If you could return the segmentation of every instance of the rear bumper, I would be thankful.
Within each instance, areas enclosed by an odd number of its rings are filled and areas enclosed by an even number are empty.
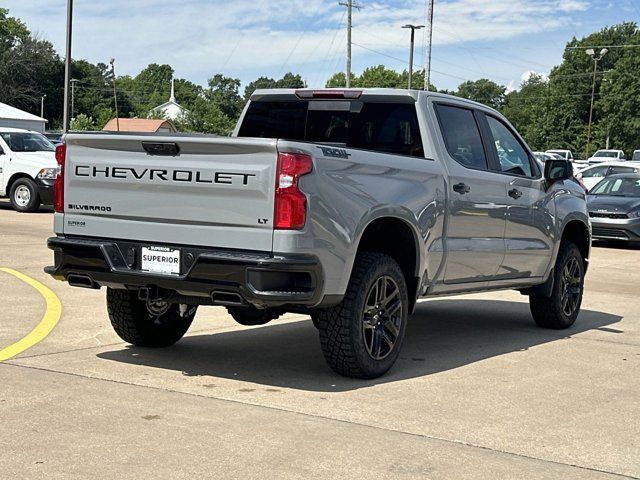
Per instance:
[[[640,242],[640,219],[626,219],[622,220],[614,219],[602,219],[592,218],[592,235],[595,240],[616,240],[636,242]]]
[[[53,188],[54,180],[37,179],[36,182],[38,188],[38,192],[41,203],[45,205],[51,205],[53,196]]]
[[[323,275],[321,264],[316,257],[304,255],[284,255],[166,245],[181,250],[181,274],[172,276],[148,273],[140,270],[140,255],[141,247],[150,243],[75,238],[53,237],[48,240],[48,247],[54,251],[55,266],[45,267],[45,272],[62,281],[68,281],[71,285],[97,289],[103,287],[152,290],[157,289],[184,297],[198,297],[205,303],[220,305],[253,305],[259,307],[279,307],[287,305],[313,307],[322,303]]]

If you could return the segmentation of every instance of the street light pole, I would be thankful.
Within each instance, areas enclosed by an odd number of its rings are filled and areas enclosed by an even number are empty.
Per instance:
[[[70,115],[71,119],[75,118],[74,115],[74,109],[75,89],[75,84],[79,82],[79,80],[77,79],[72,79],[70,80],[71,86],[71,104]]]
[[[71,72],[71,58],[72,36],[73,0],[67,0],[67,13],[66,36],[65,72],[64,79],[65,83],[64,88],[63,123],[63,133],[67,133],[69,128],[69,112],[68,108],[69,104],[69,88]]]
[[[593,115],[595,96],[595,92],[597,69],[598,62],[599,62],[609,50],[606,48],[602,48],[598,54],[596,54],[595,49],[590,48],[585,51],[594,61],[592,87],[590,108],[588,128],[588,133],[586,155],[586,159],[588,159],[590,155],[592,125]]]
[[[44,118],[44,99],[48,96],[45,94],[41,96],[41,118]]]
[[[434,5],[434,0],[428,0],[427,23],[427,35],[428,39],[426,48],[425,49],[425,77],[424,90],[429,92],[430,86],[431,58],[432,52],[433,27]]]
[[[415,34],[415,30],[424,28],[424,25],[416,25],[408,24],[401,27],[404,29],[411,29],[410,51],[408,77],[408,89],[411,90],[412,88],[414,56]]]
[[[115,60],[113,57],[110,61],[110,63],[112,71],[112,80],[113,84],[114,100],[115,108],[116,124],[117,130],[119,133],[119,121],[118,106],[116,88],[116,81],[115,68],[114,63],[115,65]]]

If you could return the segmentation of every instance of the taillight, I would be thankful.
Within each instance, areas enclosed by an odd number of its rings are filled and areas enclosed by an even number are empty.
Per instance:
[[[298,189],[298,182],[300,177],[312,171],[312,160],[309,155],[293,153],[279,153],[277,166],[274,217],[274,229],[298,230],[303,228],[306,220],[306,196]]]
[[[56,147],[55,153],[55,157],[59,167],[59,172],[54,181],[53,192],[53,203],[54,211],[58,213],[64,213],[64,168],[66,153],[66,144],[61,144]]]

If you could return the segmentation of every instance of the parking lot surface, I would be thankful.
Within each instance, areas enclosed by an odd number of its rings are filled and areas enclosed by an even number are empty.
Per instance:
[[[540,330],[532,322],[526,298],[514,291],[430,300],[420,304],[410,323],[402,356],[388,375],[372,382],[340,378],[325,367],[315,329],[307,316],[289,315],[267,326],[250,328],[236,325],[223,308],[201,308],[188,335],[172,349],[149,350],[128,346],[113,333],[106,312],[104,292],[71,288],[48,277],[41,269],[53,261],[45,242],[52,229],[52,213],[18,214],[0,201],[0,267],[13,269],[49,287],[63,303],[60,321],[45,339],[0,365],[0,470],[2,478],[261,478],[373,478],[484,479],[493,478],[582,479],[640,478],[640,250],[611,245],[594,247],[582,312],[574,328],[562,332]],[[42,319],[48,306],[40,292],[13,275],[0,271],[0,351],[27,335]]]

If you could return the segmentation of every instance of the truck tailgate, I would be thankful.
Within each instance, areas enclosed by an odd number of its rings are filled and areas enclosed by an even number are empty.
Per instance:
[[[264,251],[272,251],[274,197],[277,156],[276,140],[266,139],[236,139],[209,137],[88,134],[71,134],[66,137],[67,151],[65,166],[65,191],[63,231],[64,235],[75,235],[144,241],[153,243],[181,244]]]

